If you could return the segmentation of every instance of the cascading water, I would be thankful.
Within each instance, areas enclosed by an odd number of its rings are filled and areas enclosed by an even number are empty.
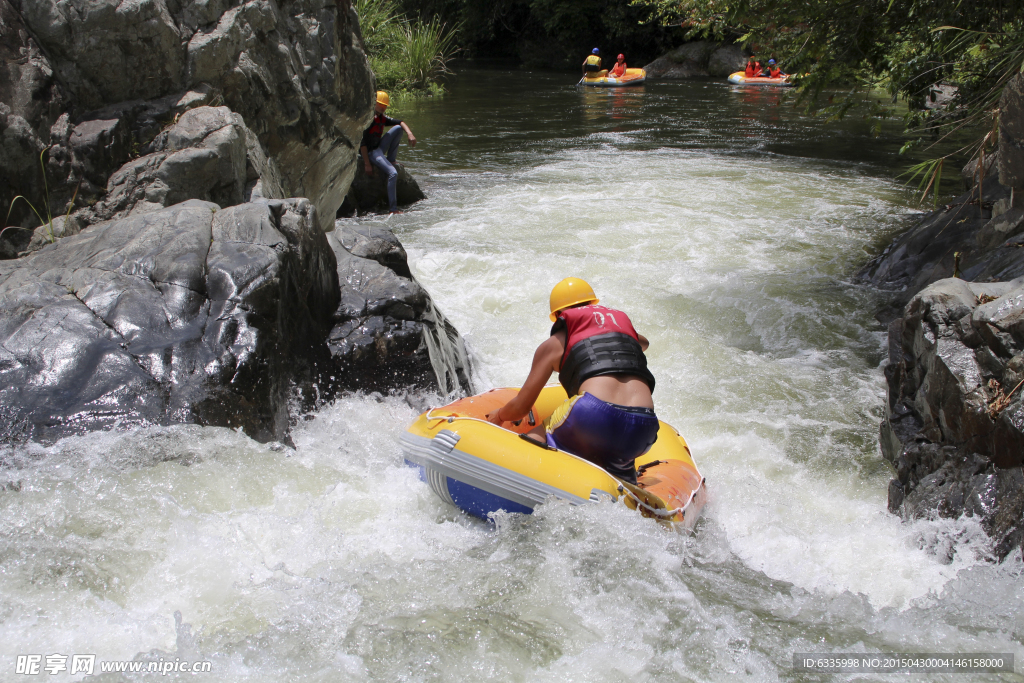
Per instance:
[[[422,316],[428,324],[423,327],[423,336],[432,368],[436,376],[438,387],[446,401],[453,400],[466,391],[472,391],[470,378],[458,369],[472,367],[464,344],[457,331],[443,314],[437,309],[432,299],[428,299],[427,307]]]
[[[672,533],[616,504],[545,504],[531,517],[499,515],[493,526],[473,520],[440,501],[402,462],[397,436],[435,396],[365,396],[342,399],[295,426],[293,450],[258,444],[230,430],[184,426],[92,434],[50,446],[28,445],[4,449],[0,505],[0,680],[36,680],[14,674],[17,655],[96,654],[98,661],[210,661],[212,673],[158,678],[229,681],[665,681],[892,680],[892,675],[833,676],[793,671],[793,652],[1009,652],[1024,657],[1020,558],[993,565],[983,531],[971,519],[904,522],[886,512],[887,470],[876,445],[883,395],[884,330],[871,316],[882,295],[850,281],[850,275],[899,228],[910,197],[893,181],[895,137],[873,138],[858,120],[832,127],[801,116],[770,92],[748,93],[713,82],[652,85],[631,93],[579,92],[560,75],[466,72],[454,81],[449,96],[417,104],[404,116],[424,145],[400,152],[431,198],[388,223],[404,242],[413,272],[467,341],[478,388],[521,384],[536,345],[546,337],[548,289],[570,273],[590,280],[605,303],[625,309],[649,339],[658,414],[684,434],[709,485],[711,502],[693,537]],[[920,680],[1020,680],[1019,675],[931,675]],[[38,679],[68,680],[68,673],[43,674]]]

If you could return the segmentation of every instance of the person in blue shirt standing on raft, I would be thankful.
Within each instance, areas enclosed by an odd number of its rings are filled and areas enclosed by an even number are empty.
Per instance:
[[[389,206],[389,213],[398,213],[396,192],[397,186],[397,171],[393,165],[396,161],[398,148],[403,130],[407,134],[410,147],[415,147],[417,141],[407,124],[400,120],[386,116],[385,112],[389,104],[389,95],[384,91],[377,91],[373,120],[369,128],[364,131],[360,147],[360,151],[364,164],[364,169],[367,175],[373,175],[373,165],[386,174]],[[385,134],[384,130],[385,126],[392,126]]]
[[[585,60],[583,64],[583,76],[586,77],[590,76],[591,77],[596,76],[602,69],[602,61],[599,50],[598,48],[594,48],[589,56]]]
[[[628,483],[636,484],[635,459],[649,450],[657,439],[659,421],[655,413],[652,395],[656,380],[648,369],[644,352],[649,346],[648,340],[636,332],[629,318],[624,312],[602,306],[590,285],[580,278],[570,277],[558,283],[550,294],[550,319],[554,322],[549,338],[536,349],[528,378],[515,398],[486,417],[496,425],[523,419],[532,408],[553,371],[569,397],[547,420],[528,435],[551,446],[588,460]]]

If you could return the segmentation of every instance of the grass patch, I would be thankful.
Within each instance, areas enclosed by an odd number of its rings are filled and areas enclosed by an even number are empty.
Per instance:
[[[56,242],[53,226],[54,217],[50,210],[50,201],[44,157],[51,147],[47,147],[40,152],[39,161],[42,173],[44,188],[44,205],[46,212],[46,220],[32,202],[22,195],[15,196],[11,202],[5,220],[5,224],[9,219],[15,205],[20,198],[36,216],[41,225],[47,225],[47,238],[50,243]],[[80,182],[67,206],[64,230],[68,229],[67,224],[74,206],[80,186]],[[18,230],[34,232],[35,228],[25,228],[18,226],[5,226],[0,231],[0,237],[8,230]]]
[[[393,100],[426,95],[440,95],[444,91],[438,80],[450,70],[446,66],[457,49],[455,42],[457,27],[450,29],[435,16],[430,22],[411,21],[399,10],[394,0],[357,0],[355,5],[371,67],[375,75],[378,88],[389,92]]]

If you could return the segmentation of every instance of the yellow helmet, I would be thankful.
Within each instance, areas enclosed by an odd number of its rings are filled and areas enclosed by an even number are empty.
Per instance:
[[[557,321],[556,313],[566,308],[583,303],[598,303],[599,301],[591,286],[584,280],[574,277],[568,277],[559,282],[552,290],[550,297],[551,322]]]
[[[376,102],[385,106],[385,107],[389,106],[389,96],[387,92],[383,91],[377,91],[376,96]]]

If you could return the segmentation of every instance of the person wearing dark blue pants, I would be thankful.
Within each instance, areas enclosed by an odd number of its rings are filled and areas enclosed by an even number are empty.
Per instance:
[[[403,121],[386,116],[385,112],[389,104],[389,95],[383,91],[377,91],[374,117],[370,127],[364,133],[360,148],[360,153],[363,159],[365,173],[372,176],[374,165],[385,174],[387,179],[387,189],[390,213],[398,213],[396,192],[397,186],[397,171],[394,166],[401,137],[403,131],[407,134],[410,147],[416,145],[416,139],[409,127]],[[384,133],[385,126],[391,126],[390,130]]]

